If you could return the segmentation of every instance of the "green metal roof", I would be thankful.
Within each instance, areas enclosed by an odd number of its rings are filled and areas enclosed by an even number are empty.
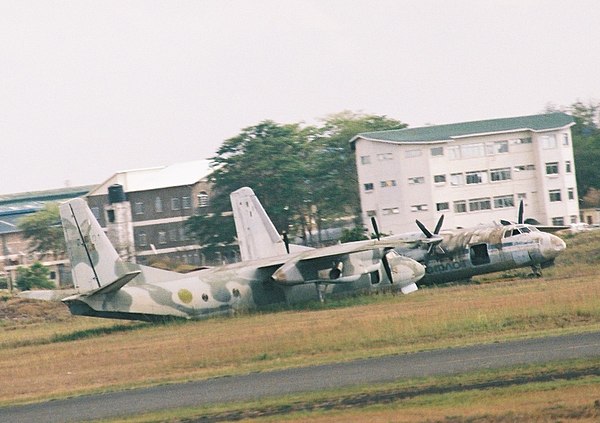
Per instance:
[[[561,128],[574,124],[574,120],[571,116],[561,112],[519,117],[487,120],[441,125],[395,130],[360,133],[350,141],[355,142],[359,138],[380,141],[396,142],[400,143],[419,142],[446,141],[465,136],[479,134],[510,132],[521,130],[541,131]]]

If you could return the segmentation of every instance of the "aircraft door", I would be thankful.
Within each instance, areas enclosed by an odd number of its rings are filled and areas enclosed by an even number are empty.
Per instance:
[[[470,257],[472,265],[475,266],[482,265],[490,263],[490,259],[488,251],[487,244],[486,243],[477,244],[471,245],[469,250],[470,252]]]

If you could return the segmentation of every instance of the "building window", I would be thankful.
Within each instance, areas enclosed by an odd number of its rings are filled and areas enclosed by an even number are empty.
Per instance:
[[[395,207],[393,208],[385,208],[382,210],[382,214],[385,215],[398,214],[400,213],[399,208]]]
[[[464,175],[461,173],[454,173],[450,175],[450,183],[452,186],[456,186],[463,185],[464,183]]]
[[[570,200],[574,200],[575,198],[574,192],[574,188],[568,188],[568,199]]]
[[[91,207],[92,214],[93,214],[96,219],[96,220],[100,220],[100,211],[99,207]]]
[[[487,154],[491,155],[496,154],[508,153],[509,149],[508,145],[509,145],[507,140],[502,140],[504,141],[496,141],[492,143],[488,143],[486,144]]]
[[[167,242],[166,232],[164,231],[159,231],[158,234],[158,240],[159,244],[166,244]]]
[[[567,173],[571,173],[572,171],[571,161],[566,161],[565,164],[565,172]]]
[[[491,202],[489,198],[479,198],[477,199],[473,199],[469,200],[469,210],[472,211],[490,210],[491,208]]]
[[[176,228],[169,230],[169,240],[172,242],[176,242],[177,240],[177,236],[178,232]]]
[[[498,196],[494,197],[494,208],[501,208],[514,207],[514,196],[512,195],[506,195],[502,196]]]
[[[461,145],[461,154],[463,159],[481,157],[485,155],[484,144],[482,143],[478,143],[474,144]]]
[[[541,144],[543,149],[553,149],[557,147],[557,142],[556,137],[553,133],[552,135],[542,136],[541,139]]]
[[[436,203],[436,210],[439,211],[445,211],[449,210],[449,203],[447,202]]]
[[[374,187],[373,183],[365,183],[364,186],[364,190],[367,191],[371,191],[375,188]]]
[[[428,209],[428,208],[427,204],[420,204],[418,205],[411,205],[411,211],[414,212],[423,211],[427,211]]]
[[[412,158],[417,157],[422,155],[422,151],[420,150],[409,150],[405,151],[405,158]]]
[[[559,172],[558,162],[550,162],[546,163],[546,174],[550,175],[553,174],[558,174]]]
[[[485,171],[472,171],[470,172],[466,172],[466,184],[477,184],[486,183],[487,181],[487,172]]]
[[[191,204],[191,198],[186,196],[185,196],[183,197],[182,198],[182,203],[183,209],[190,209],[192,205]]]
[[[460,150],[460,146],[449,146],[448,148],[447,146],[448,156],[450,160],[456,160],[461,158]]]
[[[514,169],[516,172],[525,171],[531,171],[535,170],[535,165],[531,164],[527,165],[519,165],[514,167]]]
[[[148,244],[147,239],[147,234],[144,232],[140,232],[138,235],[138,244],[141,246],[145,246]]]
[[[520,200],[525,200],[527,198],[527,194],[525,193],[519,193],[517,194],[517,198],[520,202]]]
[[[410,185],[411,184],[424,184],[425,182],[425,181],[424,177],[413,177],[408,179]]]
[[[568,146],[569,144],[569,135],[565,133],[566,134],[562,134],[562,142],[563,146]]]
[[[555,189],[557,190],[550,190],[549,193],[550,201],[553,202],[561,201],[561,193],[560,189]]]
[[[369,155],[365,156],[362,156],[360,157],[361,163],[362,164],[364,165],[369,164],[371,163],[371,159]]]
[[[434,147],[430,149],[431,155],[432,157],[443,156],[444,154],[444,148],[442,147]]]
[[[377,215],[376,211],[374,210],[367,210],[366,215],[367,213],[367,217],[376,217]]]
[[[175,211],[180,210],[181,206],[181,202],[179,198],[175,197],[173,198],[171,198],[171,210]]]
[[[144,203],[142,202],[135,202],[134,207],[134,211],[136,215],[140,215],[144,214]]]
[[[509,168],[502,168],[498,169],[491,169],[490,173],[491,177],[491,181],[499,181],[510,180],[511,178],[511,169]]]
[[[552,220],[552,225],[557,226],[563,226],[564,224],[564,218],[562,217],[553,217]]]
[[[390,153],[383,153],[377,154],[377,157],[379,161],[382,161],[393,160],[393,155],[390,151]]]
[[[577,216],[575,215],[571,215],[570,218],[570,223],[575,224],[577,223]]]
[[[467,209],[466,208],[466,201],[462,200],[460,201],[455,201],[453,204],[455,213],[466,213]]]
[[[440,175],[434,175],[434,183],[438,184],[442,184],[446,182],[446,175],[444,174]]]
[[[380,186],[383,188],[389,187],[393,187],[396,186],[396,181],[394,180],[387,180],[385,181],[380,181]]]
[[[530,137],[524,137],[526,138],[521,138],[517,139],[517,144],[531,144],[532,142],[532,138]]]
[[[179,230],[179,239],[182,241],[188,241],[189,239],[187,235],[187,233],[185,227],[180,227]]]
[[[164,212],[163,211],[162,201],[161,198],[157,196],[155,199],[155,211],[158,213]]]
[[[198,199],[198,206],[201,207],[207,207],[209,203],[209,198],[207,193],[203,191],[199,193],[197,197]]]

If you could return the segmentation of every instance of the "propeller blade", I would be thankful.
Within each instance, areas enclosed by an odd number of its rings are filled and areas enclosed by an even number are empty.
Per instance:
[[[426,228],[424,224],[423,224],[417,219],[415,221],[420,230],[424,233],[427,238],[432,238],[433,236],[433,234]]]
[[[444,219],[444,215],[442,214],[439,219],[434,230],[434,234],[438,235],[440,231],[443,224]]]
[[[375,217],[373,215],[371,218],[371,221],[377,240],[380,240],[380,234],[377,222]]]
[[[382,261],[385,272],[390,282],[390,284],[393,284],[393,280],[392,273],[387,256],[389,249],[385,251],[384,250],[384,254],[382,258]]]
[[[518,214],[518,220],[517,220],[519,224],[523,224],[524,220],[523,218],[524,216],[524,205],[523,200],[521,200],[519,205]]]
[[[288,236],[287,232],[284,231],[283,234],[283,239],[287,254],[291,253],[290,252],[290,245]]]

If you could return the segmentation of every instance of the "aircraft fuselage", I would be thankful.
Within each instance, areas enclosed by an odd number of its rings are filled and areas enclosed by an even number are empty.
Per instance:
[[[565,243],[557,236],[540,231],[531,225],[516,224],[505,226],[493,226],[467,229],[447,230],[440,233],[443,238],[442,242],[430,253],[422,249],[396,249],[399,253],[417,260],[426,266],[426,274],[419,284],[432,284],[467,279],[477,275],[524,267],[539,266],[543,267],[552,264],[557,255],[565,248]]]

